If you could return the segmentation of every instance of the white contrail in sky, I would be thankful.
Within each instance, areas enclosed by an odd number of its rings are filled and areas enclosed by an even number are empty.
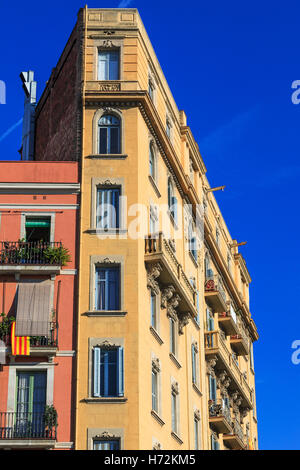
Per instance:
[[[0,136],[0,143],[3,140],[10,134],[21,124],[22,124],[23,118],[22,118],[12,126]]]
[[[121,0],[119,4],[118,3],[118,8],[125,8],[131,4],[132,2],[132,0]]]

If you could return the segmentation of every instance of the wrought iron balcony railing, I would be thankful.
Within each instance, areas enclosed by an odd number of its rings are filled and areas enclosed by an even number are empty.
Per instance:
[[[231,417],[230,408],[224,404],[223,400],[221,398],[220,400],[216,400],[212,402],[209,402],[209,415],[211,418],[220,417],[224,417],[229,425],[230,423],[231,425]]]
[[[48,330],[48,334],[45,336],[30,336],[30,348],[54,348],[58,347],[58,326],[56,322],[49,322]],[[0,339],[4,342],[6,346],[11,346],[11,332],[6,329],[0,330]]]
[[[63,249],[61,242],[45,242],[41,241],[35,242],[11,241],[2,241],[0,244],[0,265],[52,265],[56,264],[58,265],[62,264],[60,251]]]
[[[31,412],[0,412],[0,440],[17,440],[33,439],[56,440],[57,429],[57,425],[48,420],[47,419],[45,413]]]

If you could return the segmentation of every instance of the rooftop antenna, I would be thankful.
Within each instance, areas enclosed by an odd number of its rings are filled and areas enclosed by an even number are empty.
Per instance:
[[[35,118],[36,97],[37,83],[34,79],[34,71],[29,71],[27,72],[21,72],[20,77],[22,81],[23,85],[23,89],[25,94],[24,107],[23,125],[22,134],[22,146],[19,151],[21,155],[21,160],[34,160],[34,140]]]

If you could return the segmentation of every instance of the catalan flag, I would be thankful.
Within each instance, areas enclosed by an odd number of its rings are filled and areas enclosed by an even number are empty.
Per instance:
[[[19,355],[24,356],[29,356],[30,354],[30,337],[28,336],[15,336],[15,330],[16,322],[13,322],[11,328],[11,343],[12,355],[15,356]]]

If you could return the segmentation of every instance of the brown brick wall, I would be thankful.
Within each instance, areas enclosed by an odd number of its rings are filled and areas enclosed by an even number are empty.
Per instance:
[[[77,34],[77,29],[75,28],[57,65],[53,71],[42,96],[37,106],[36,115],[35,144],[35,160],[46,160],[51,161],[56,160],[69,161],[78,160],[79,153],[77,144],[78,140],[79,92],[79,61],[80,57],[79,50],[79,42]]]

